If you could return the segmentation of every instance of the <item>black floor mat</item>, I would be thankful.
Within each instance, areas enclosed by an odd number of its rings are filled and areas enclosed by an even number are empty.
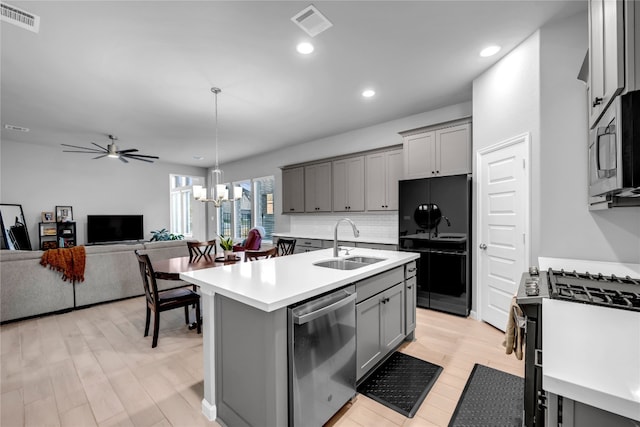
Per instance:
[[[396,352],[373,372],[358,388],[358,392],[396,411],[409,418],[413,417],[442,370],[442,367],[430,363],[402,353]]]
[[[448,427],[513,426],[522,426],[524,405],[523,397],[524,391],[524,379],[483,365],[475,364],[451,419]]]

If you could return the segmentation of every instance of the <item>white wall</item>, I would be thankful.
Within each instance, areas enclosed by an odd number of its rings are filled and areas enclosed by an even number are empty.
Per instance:
[[[473,82],[473,123],[474,177],[473,190],[476,195],[478,187],[475,179],[477,167],[475,153],[482,149],[524,133],[530,133],[531,193],[533,200],[538,199],[539,189],[539,172],[535,165],[539,165],[540,127],[539,111],[540,101],[539,46],[540,34],[536,32]],[[531,224],[532,234],[531,239],[532,253],[536,253],[536,249],[539,243],[538,224],[537,204],[534,203],[531,215]],[[476,224],[476,201],[474,196],[473,209],[473,224]],[[477,243],[477,230],[473,229],[473,241]]]
[[[304,225],[304,220],[296,222],[300,215],[281,215],[282,207],[281,187],[282,183],[280,167],[287,165],[304,162],[399,144],[402,144],[402,138],[398,133],[404,131],[471,116],[471,102],[466,102],[368,127],[282,149],[220,166],[224,171],[224,180],[228,182],[238,180],[273,175],[276,180],[275,206],[276,212],[276,232],[286,232],[291,230],[292,223],[298,232]],[[397,229],[392,230],[385,230],[383,234],[389,232],[397,236]],[[333,221],[334,214],[326,214],[328,220]],[[398,224],[391,219],[384,224]]]
[[[576,78],[587,49],[587,14],[581,13],[565,19],[550,22],[473,82],[473,143],[476,150],[524,132],[531,132],[531,264],[536,264],[538,256],[635,263],[640,262],[640,207],[618,208],[600,212],[589,211],[587,201],[587,150],[588,132],[585,85]]]
[[[54,211],[55,205],[68,205],[73,207],[74,219],[77,223],[78,243],[84,245],[86,232],[86,215],[91,214],[144,214],[145,237],[150,238],[150,231],[162,228],[169,228],[169,174],[206,176],[206,169],[159,162],[152,164],[134,161],[125,164],[121,161],[107,158],[92,160],[90,155],[63,153],[62,148],[20,143],[3,140],[0,149],[0,202],[22,204],[33,249],[38,249],[38,225],[42,211]]]
[[[619,262],[640,263],[640,207],[617,208],[604,211],[588,211],[588,186],[587,157],[588,131],[586,86],[576,78],[587,49],[587,14],[583,13],[558,23],[552,23],[542,28],[540,41],[541,45],[541,106],[540,110],[542,130],[540,189],[541,193],[540,210],[540,245],[539,252],[540,256]]]

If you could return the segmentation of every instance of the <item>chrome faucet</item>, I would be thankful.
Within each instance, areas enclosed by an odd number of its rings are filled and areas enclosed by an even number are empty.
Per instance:
[[[354,236],[355,238],[359,237],[359,231],[356,226],[354,222],[351,219],[347,218],[342,218],[337,221],[337,222],[334,228],[334,232],[333,253],[333,257],[338,257],[338,246],[337,241],[338,243],[337,235],[338,225],[343,221],[347,221],[351,226],[353,230]]]

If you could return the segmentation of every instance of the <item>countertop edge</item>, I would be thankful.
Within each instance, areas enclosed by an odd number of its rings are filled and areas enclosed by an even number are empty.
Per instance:
[[[229,298],[266,312],[272,312],[300,302],[316,296],[364,279],[406,264],[419,258],[420,254],[411,252],[393,252],[397,256],[401,254],[400,258],[385,261],[367,266],[360,269],[344,271],[345,276],[323,284],[312,289],[289,295],[269,301],[254,298],[244,293],[235,292],[224,285],[216,285],[206,281],[201,280],[198,276],[202,274],[203,270],[181,273],[180,278],[185,281],[202,287],[206,291],[222,295]],[[322,256],[322,259],[331,259],[331,257]],[[286,257],[292,257],[297,255],[291,255]]]

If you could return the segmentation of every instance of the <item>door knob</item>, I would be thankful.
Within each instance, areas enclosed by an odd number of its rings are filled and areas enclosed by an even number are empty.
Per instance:
[[[479,246],[480,249],[485,250],[487,249],[487,245],[483,243],[482,242]]]

